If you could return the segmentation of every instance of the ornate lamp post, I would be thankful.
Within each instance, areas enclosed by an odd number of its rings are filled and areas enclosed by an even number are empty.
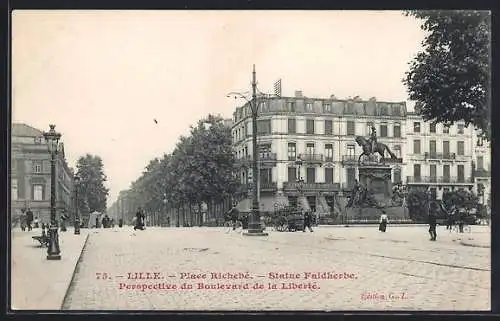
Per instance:
[[[59,243],[58,236],[58,227],[56,217],[56,156],[58,153],[58,144],[62,134],[55,132],[55,125],[49,125],[50,129],[49,132],[44,132],[43,135],[47,143],[49,151],[51,155],[51,200],[50,219],[51,221],[49,229],[49,244],[47,252],[47,260],[59,260],[61,259]]]
[[[258,157],[259,155],[257,149],[257,119],[258,113],[257,90],[256,73],[254,64],[252,75],[252,99],[249,101],[243,94],[237,93],[231,93],[227,95],[228,97],[233,96],[236,98],[244,98],[250,105],[252,117],[252,176],[253,182],[252,205],[251,213],[247,232],[243,235],[252,236],[267,236],[268,234],[263,231],[260,219],[260,211],[258,197]]]
[[[78,197],[78,191],[80,179],[80,177],[76,175],[74,176],[75,196],[75,208],[74,229],[74,233],[75,235],[79,235],[80,233],[80,219],[78,211],[78,204],[79,206]]]

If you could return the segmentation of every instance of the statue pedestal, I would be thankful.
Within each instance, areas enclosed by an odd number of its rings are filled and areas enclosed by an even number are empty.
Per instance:
[[[392,195],[391,167],[387,165],[383,165],[365,165],[359,166],[359,181],[362,185],[366,187],[369,193],[373,195],[376,200],[383,206],[387,206],[390,202]]]

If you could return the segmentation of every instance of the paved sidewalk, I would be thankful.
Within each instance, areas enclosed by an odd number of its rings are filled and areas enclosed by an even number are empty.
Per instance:
[[[16,310],[60,310],[65,296],[72,279],[78,260],[88,236],[88,230],[82,229],[80,235],[74,235],[74,231],[71,227],[65,232],[59,232],[59,241],[61,252],[61,260],[55,261],[46,260],[47,252],[47,247],[40,248],[38,242],[32,239],[32,236],[41,235],[41,228],[28,232],[23,232],[19,229],[13,229],[11,236],[11,309]]]

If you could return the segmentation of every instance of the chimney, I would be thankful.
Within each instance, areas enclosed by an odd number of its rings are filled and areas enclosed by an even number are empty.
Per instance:
[[[336,99],[336,96],[333,94],[331,94],[330,97],[330,99]]]
[[[296,98],[300,98],[303,97],[303,94],[301,90],[296,90],[295,92],[295,96]]]
[[[371,102],[376,102],[376,97],[372,97],[368,100]]]

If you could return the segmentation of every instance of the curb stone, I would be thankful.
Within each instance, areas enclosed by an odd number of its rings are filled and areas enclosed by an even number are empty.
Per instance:
[[[90,234],[88,233],[87,232],[86,237],[84,243],[80,252],[74,268],[72,274],[70,282],[69,282],[62,302],[61,303],[61,310],[63,310],[65,305],[67,301],[73,285],[74,285],[74,280],[77,273],[78,267],[81,262],[83,255],[83,253],[87,245]]]

